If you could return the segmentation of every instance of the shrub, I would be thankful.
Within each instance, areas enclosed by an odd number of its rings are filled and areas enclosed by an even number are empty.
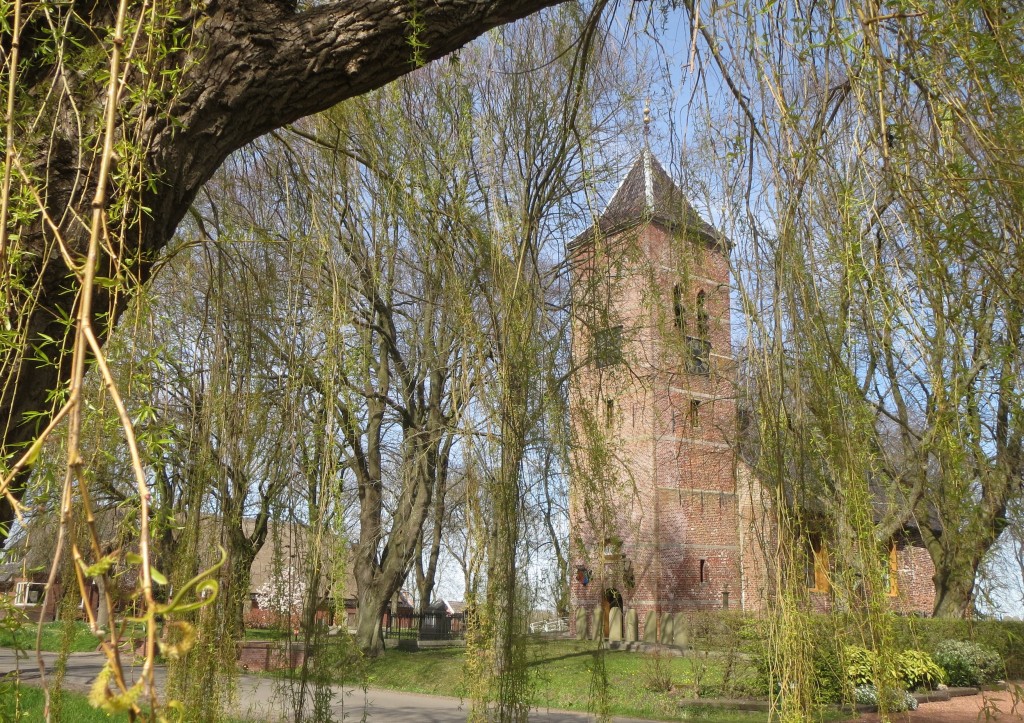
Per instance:
[[[691,614],[687,620],[687,631],[690,648],[702,650],[713,650],[725,652],[738,649],[742,644],[745,630],[752,619],[749,615],[732,611],[705,611]]]
[[[651,692],[660,693],[671,691],[673,686],[671,664],[659,650],[646,656],[640,672],[644,687]]]
[[[806,635],[809,640],[820,641],[813,649],[810,663],[813,668],[810,683],[813,687],[813,700],[821,704],[837,703],[849,697],[851,690],[846,681],[840,654],[841,644],[837,639],[830,619],[823,616],[809,616],[802,621],[806,626]],[[756,673],[753,679],[744,682],[743,689],[758,695],[769,696],[779,694],[777,675],[772,675],[772,670],[777,665],[776,652],[769,644],[770,633],[764,621],[753,620],[741,630],[740,637],[746,641],[745,650],[749,654]]]
[[[896,637],[894,641],[897,648],[912,648],[935,651],[941,642],[951,640],[971,640],[1000,654],[1006,667],[1005,674],[1010,678],[1024,678],[1024,621],[932,618],[899,617],[894,620],[893,631]]]
[[[854,690],[854,699],[857,705],[865,705],[878,706],[878,692],[874,685],[857,685]]]
[[[905,690],[893,690],[886,709],[891,712],[900,712],[917,709],[918,705],[916,698]],[[854,699],[857,704],[864,705],[879,706],[879,691],[872,685],[858,685],[854,690]]]
[[[844,697],[844,693],[848,694],[849,689],[843,676],[842,666],[839,656],[838,646],[834,644],[824,644],[814,648],[813,661],[816,688],[814,697],[818,702],[831,704],[840,702]]]
[[[937,646],[934,658],[945,672],[947,684],[954,686],[977,686],[994,682],[1000,679],[1005,671],[1002,659],[997,652],[987,647],[968,641],[947,640]]]
[[[267,630],[284,628],[287,622],[286,617],[274,610],[258,609],[252,609],[245,612],[244,617],[244,624],[247,629],[254,629]]]
[[[894,672],[897,684],[908,690],[914,690],[920,688],[933,689],[943,681],[943,670],[928,653],[918,650],[906,650],[896,656]],[[847,679],[853,687],[875,686],[874,672],[879,666],[876,652],[857,646],[847,646],[845,650],[846,669]]]
[[[875,652],[856,646],[847,646],[845,650],[846,668],[847,679],[851,682],[855,689],[867,686],[874,686],[873,672],[877,665]]]
[[[907,690],[925,689],[932,690],[943,682],[943,670],[928,653],[920,650],[905,650],[897,656],[897,677]]]

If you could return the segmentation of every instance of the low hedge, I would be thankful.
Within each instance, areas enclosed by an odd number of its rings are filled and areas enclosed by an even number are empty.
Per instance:
[[[1001,656],[1006,667],[1006,677],[1011,680],[1024,680],[1024,621],[944,619],[895,616],[892,623],[892,643],[896,650],[921,650],[933,655],[943,641],[968,640],[994,650]],[[744,627],[752,624],[756,628],[756,617],[731,611],[719,612],[704,612],[695,614],[691,630],[690,645],[705,650],[731,650],[749,648],[750,636],[743,636]],[[859,624],[852,616],[844,615],[807,614],[815,633],[839,638],[852,643],[860,639]]]
[[[1024,680],[1024,621],[970,620],[954,619],[917,618],[896,618],[894,626],[896,648],[918,648],[934,653],[943,641],[962,640],[972,641],[995,651],[1001,656],[1006,667],[1006,674],[1009,680]]]

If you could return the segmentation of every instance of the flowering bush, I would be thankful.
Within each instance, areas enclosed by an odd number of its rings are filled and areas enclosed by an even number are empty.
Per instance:
[[[917,709],[918,705],[916,698],[905,690],[891,691],[891,698],[887,707],[890,712],[899,712]],[[854,690],[855,702],[860,705],[879,706],[879,691],[872,685],[858,685]]]
[[[946,682],[953,686],[977,686],[997,681],[1004,675],[1004,667],[1002,659],[998,653],[990,648],[968,641],[946,640],[937,646],[934,658],[946,673]]]
[[[302,609],[305,599],[307,588],[305,580],[291,568],[281,571],[281,574],[274,580],[268,580],[253,592],[260,610],[271,610],[283,615]]]

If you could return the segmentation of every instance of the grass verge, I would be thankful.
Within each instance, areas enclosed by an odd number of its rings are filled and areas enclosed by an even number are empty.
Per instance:
[[[96,650],[97,646],[97,639],[90,631],[86,623],[78,621],[67,623],[58,621],[43,624],[41,643],[41,650],[48,652],[59,652],[62,648],[66,630],[65,626],[70,625],[68,632],[70,652],[86,652]],[[30,651],[35,650],[37,628],[36,624],[26,624],[14,630],[0,630],[0,647],[17,648]]]
[[[16,692],[8,691],[0,705],[0,720],[9,721],[43,721],[45,700],[43,689],[23,684],[17,687]],[[114,721],[126,721],[130,718],[125,714],[110,715],[91,706],[85,695],[63,691],[55,702],[56,711],[52,719],[80,723],[96,723]]]
[[[671,720],[741,721],[747,723],[768,720],[764,714],[730,711],[680,710],[680,698],[722,693],[723,683],[731,697],[742,697],[743,677],[754,675],[745,660],[734,660],[729,675],[732,679],[723,681],[727,666],[722,657],[661,657],[637,653],[607,651],[588,641],[539,641],[528,642],[527,653],[533,706],[577,711],[606,712],[612,715]],[[465,697],[464,671],[465,651],[461,647],[413,652],[390,649],[380,658],[364,662],[365,681],[350,678],[345,682],[403,691],[457,697]]]

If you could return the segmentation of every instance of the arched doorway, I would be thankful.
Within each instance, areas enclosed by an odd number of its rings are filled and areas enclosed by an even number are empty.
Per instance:
[[[607,588],[602,599],[603,637],[607,639],[610,633],[610,612],[612,608],[617,608],[621,611],[623,607],[622,595],[616,588]],[[618,615],[618,623],[621,627],[622,621],[622,615]],[[621,637],[621,629],[619,632]]]

